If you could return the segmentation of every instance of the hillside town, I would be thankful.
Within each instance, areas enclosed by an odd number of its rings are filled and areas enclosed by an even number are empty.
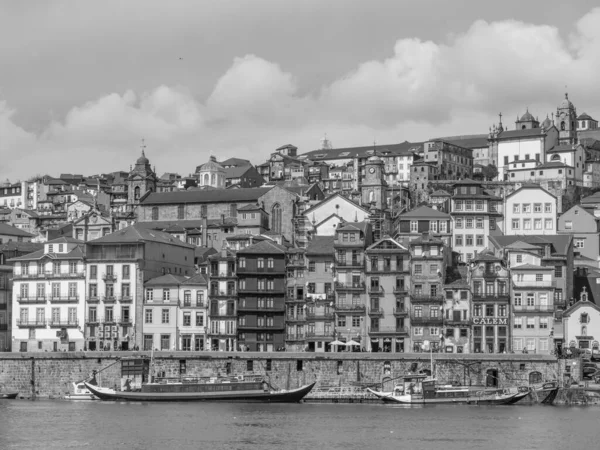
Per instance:
[[[576,109],[566,93],[555,110],[539,118],[525,109],[510,126],[501,113],[487,133],[433,138],[429,140],[337,149],[326,136],[318,148],[303,153],[291,143],[274,149],[266,161],[256,164],[242,158],[200,160],[193,174],[161,173],[151,164],[152,145],[142,142],[139,158],[126,170],[100,174],[45,174],[22,181],[7,181],[0,186],[0,352],[108,351],[113,350],[299,352],[411,352],[560,354],[574,348],[585,351],[599,350],[600,320],[600,131],[597,119]]]

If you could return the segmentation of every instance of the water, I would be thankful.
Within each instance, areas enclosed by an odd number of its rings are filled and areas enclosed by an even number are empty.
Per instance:
[[[600,436],[600,407],[504,406],[494,407],[439,405],[412,407],[377,405],[270,404],[136,403],[37,401],[0,401],[0,446],[1,450],[22,449],[238,449],[284,450],[293,449],[412,449],[545,449],[597,449]]]

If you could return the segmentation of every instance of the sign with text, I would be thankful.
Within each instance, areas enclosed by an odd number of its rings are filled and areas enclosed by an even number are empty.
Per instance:
[[[507,325],[508,323],[508,318],[504,317],[473,317],[472,321],[474,325]]]

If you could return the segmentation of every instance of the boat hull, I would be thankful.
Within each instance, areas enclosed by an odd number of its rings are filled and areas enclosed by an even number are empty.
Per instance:
[[[0,399],[16,399],[17,395],[18,397],[18,392],[13,392],[15,393],[0,393]]]
[[[422,396],[404,395],[394,395],[391,393],[379,392],[368,388],[368,391],[386,403],[392,403],[410,405],[437,404],[464,404],[487,405],[503,405],[515,403],[525,397],[529,393],[517,393],[498,396],[470,396],[462,398],[423,398]]]
[[[270,391],[266,392],[260,391],[211,392],[134,392],[116,391],[112,389],[103,388],[85,383],[87,388],[97,397],[101,400],[116,401],[186,402],[197,402],[201,401],[210,402],[277,403],[296,403],[301,401],[314,387],[315,383],[292,390],[279,392],[277,391]]]

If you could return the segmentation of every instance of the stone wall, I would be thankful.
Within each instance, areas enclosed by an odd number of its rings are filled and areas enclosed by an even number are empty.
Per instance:
[[[394,379],[409,372],[430,369],[429,355],[423,354],[346,353],[334,354],[294,353],[155,352],[155,373],[174,378],[180,377],[180,367],[184,360],[186,377],[241,375],[263,375],[276,387],[289,389],[316,381],[317,387],[385,383],[389,385],[394,384]],[[95,370],[105,369],[100,373],[100,385],[108,387],[121,386],[121,364],[117,358],[149,356],[146,352],[67,352],[63,353],[36,353],[22,354],[0,353],[0,384],[4,384],[9,390],[18,390],[21,397],[30,397],[34,391],[37,397],[60,397],[72,391],[71,383],[85,379]],[[458,381],[468,385],[485,385],[488,375],[497,379],[499,388],[527,384],[531,372],[539,372],[544,380],[559,380],[560,371],[558,361],[550,356],[536,355],[481,355],[441,354],[435,356],[435,373],[440,382]],[[32,385],[32,368],[34,375]]]

